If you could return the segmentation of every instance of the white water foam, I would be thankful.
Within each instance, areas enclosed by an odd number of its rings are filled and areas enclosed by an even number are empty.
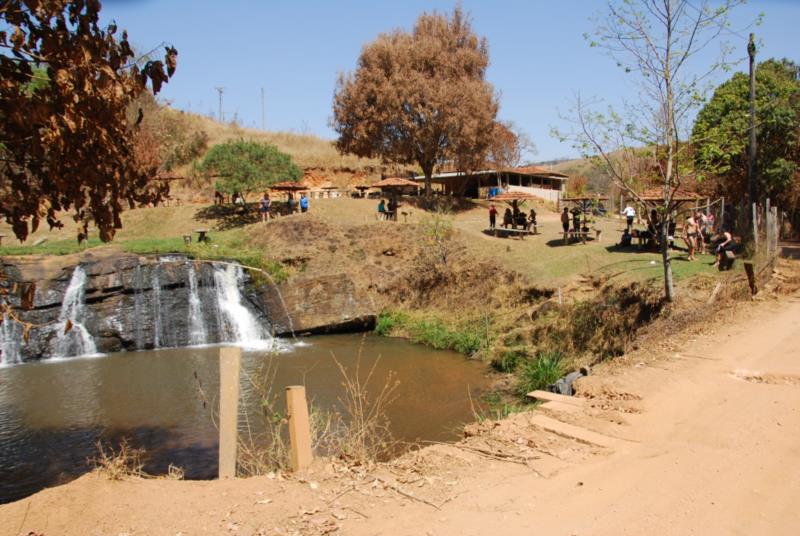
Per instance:
[[[80,356],[94,356],[99,355],[92,337],[84,325],[85,317],[85,290],[86,274],[84,269],[79,265],[74,270],[63,299],[58,321],[55,330],[56,336],[54,347],[53,356],[57,358]],[[71,324],[71,328],[67,330],[68,324]]]

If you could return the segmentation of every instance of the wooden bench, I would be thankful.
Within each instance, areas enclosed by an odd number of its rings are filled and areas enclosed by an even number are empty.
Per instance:
[[[585,244],[589,234],[589,231],[578,231],[570,230],[572,231],[562,232],[563,240],[565,245],[569,243],[569,238],[574,237],[580,240],[584,244]]]
[[[528,234],[533,234],[529,230],[498,227],[486,229],[484,232],[491,234],[496,237],[500,236],[504,234],[509,235],[514,235],[519,236],[520,240],[524,239],[524,236]]]

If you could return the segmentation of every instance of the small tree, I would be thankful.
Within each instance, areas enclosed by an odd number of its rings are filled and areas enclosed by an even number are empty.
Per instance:
[[[251,192],[266,188],[275,183],[282,181],[298,181],[302,176],[302,171],[293,162],[290,156],[280,151],[273,145],[241,140],[216,145],[208,152],[198,169],[208,177],[218,177],[215,186],[219,191],[229,194],[238,193],[245,197]]]
[[[473,32],[470,22],[459,7],[449,16],[434,13],[420,15],[411,33],[398,30],[382,35],[363,48],[355,73],[340,76],[334,96],[333,127],[339,135],[336,147],[342,152],[367,157],[380,157],[387,161],[400,164],[418,164],[424,173],[426,195],[430,195],[433,170],[436,165],[445,161],[453,161],[459,169],[473,169],[485,160],[498,107],[493,88],[484,78],[489,61],[487,43]]]
[[[670,216],[677,206],[673,199],[692,162],[687,153],[688,126],[693,112],[702,103],[706,90],[705,81],[727,66],[728,47],[722,44],[719,59],[712,64],[695,68],[691,65],[699,53],[717,41],[719,36],[728,28],[729,11],[744,0],[723,0],[713,7],[709,0],[617,0],[609,2],[607,16],[598,23],[595,40],[590,45],[604,48],[624,71],[635,76],[641,99],[637,104],[626,103],[624,114],[610,109],[607,114],[595,112],[579,96],[575,107],[577,130],[560,137],[572,139],[585,155],[594,156],[621,189],[637,200],[637,170],[641,168],[643,148],[653,152],[652,165],[663,193],[663,198],[658,207],[661,214],[661,235],[667,237]],[[661,240],[661,252],[664,275],[665,298],[669,301],[675,299],[671,263],[667,240]]]
[[[797,65],[787,60],[780,61],[772,59],[757,65],[756,79],[757,167],[759,171],[758,192],[787,208],[798,202],[796,197],[800,175],[800,83]],[[704,179],[712,180],[721,195],[745,198],[747,191],[748,154],[749,80],[745,73],[735,73],[732,78],[719,86],[711,99],[698,114],[692,133],[696,164]]]
[[[151,85],[156,94],[175,72],[178,51],[167,46],[164,60],[137,62],[124,31],[118,39],[115,23],[101,29],[99,23],[100,1],[72,2],[65,0],[11,0],[0,3],[0,172],[0,217],[10,223],[17,238],[24,240],[45,218],[51,227],[61,226],[59,211],[75,210],[75,217],[91,214],[103,241],[110,241],[120,226],[124,202],[130,206],[156,202],[168,193],[168,184],[152,180],[158,170],[134,158],[134,136],[142,117],[141,112],[130,122],[126,114],[129,105]]]

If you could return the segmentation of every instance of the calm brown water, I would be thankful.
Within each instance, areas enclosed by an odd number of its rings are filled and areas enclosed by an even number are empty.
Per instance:
[[[212,401],[218,391],[218,348],[189,348],[146,352],[122,353],[98,358],[55,360],[0,368],[0,503],[16,500],[48,486],[66,482],[90,470],[86,460],[96,454],[95,441],[116,442],[127,437],[131,446],[146,448],[145,471],[155,474],[166,472],[170,463],[184,468],[187,478],[214,478],[217,470],[217,433],[198,393],[198,380]],[[281,398],[286,385],[304,384],[315,406],[335,410],[342,394],[341,375],[330,353],[352,371],[363,339],[361,368],[368,369],[380,355],[375,372],[374,392],[392,370],[400,382],[397,399],[388,409],[394,438],[407,441],[425,440],[446,441],[458,439],[461,425],[472,419],[468,388],[476,399],[487,386],[485,367],[454,353],[437,351],[397,339],[350,335],[307,338],[290,352],[276,355],[245,351],[242,361],[243,403],[253,412],[259,405],[247,378],[259,379],[266,364],[277,366],[273,385]]]

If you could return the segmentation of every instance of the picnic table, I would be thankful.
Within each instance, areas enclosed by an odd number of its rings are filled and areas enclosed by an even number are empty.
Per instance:
[[[487,229],[484,232],[488,234],[491,234],[496,237],[500,236],[505,234],[506,236],[513,235],[518,236],[521,240],[525,238],[523,237],[528,234],[535,234],[530,231],[525,229],[518,229],[510,228],[496,227]]]
[[[195,229],[195,231],[198,235],[198,242],[207,242],[211,240],[208,236],[209,230],[207,229]]]
[[[594,231],[596,240],[600,242],[602,235],[602,229],[596,228],[585,228],[585,230],[578,231],[572,230],[567,231],[562,233],[564,242],[565,245],[569,243],[569,238],[573,237],[580,240],[583,244],[585,244],[591,232]]]

